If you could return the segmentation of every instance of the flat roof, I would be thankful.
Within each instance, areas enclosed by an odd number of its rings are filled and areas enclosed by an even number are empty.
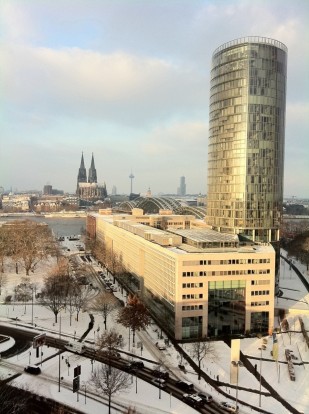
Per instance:
[[[200,243],[205,242],[205,243],[209,242],[212,243],[216,242],[225,243],[234,243],[239,241],[237,234],[220,233],[211,229],[205,228],[203,229],[168,229],[169,232],[176,234],[196,242]]]

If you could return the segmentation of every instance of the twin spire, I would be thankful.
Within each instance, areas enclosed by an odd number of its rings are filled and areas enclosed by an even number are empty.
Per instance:
[[[91,165],[89,169],[88,178],[88,182],[87,179],[87,174],[84,162],[83,151],[82,153],[81,162],[78,174],[77,181],[79,183],[87,183],[85,182],[92,183],[97,183],[97,174],[94,162],[93,152],[92,154]]]

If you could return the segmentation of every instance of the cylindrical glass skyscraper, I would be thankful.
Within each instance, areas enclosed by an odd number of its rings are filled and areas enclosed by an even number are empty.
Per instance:
[[[257,242],[278,242],[283,195],[284,144],[286,95],[287,49],[285,45],[275,40],[262,37],[247,37],[228,42],[215,50],[212,60],[210,100],[208,171],[207,222],[219,231],[239,234],[239,236]]]

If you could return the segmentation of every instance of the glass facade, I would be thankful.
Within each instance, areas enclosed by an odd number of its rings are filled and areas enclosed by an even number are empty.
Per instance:
[[[208,313],[208,336],[216,336],[224,334],[245,333],[245,280],[234,280],[232,281],[221,281],[209,282]]]
[[[257,37],[250,37],[233,41],[221,46],[214,52],[212,61],[211,80],[209,131],[207,213],[208,223],[220,232],[236,233],[248,239],[258,242],[274,242],[278,240],[283,196],[284,142],[285,124],[287,49],[282,43],[272,39]]]

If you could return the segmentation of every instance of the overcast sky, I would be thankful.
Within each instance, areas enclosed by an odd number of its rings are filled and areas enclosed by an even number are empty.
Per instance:
[[[134,174],[133,191],[144,193],[149,187],[153,193],[176,193],[182,175],[186,177],[187,193],[206,193],[207,173],[209,91],[209,75],[212,52],[220,45],[236,38],[255,35],[275,38],[288,46],[288,83],[285,158],[285,196],[309,197],[309,89],[308,84],[309,74],[309,0],[42,0],[2,0],[0,30],[1,44],[1,90],[0,186],[12,190],[41,189],[48,183],[55,188],[74,193],[82,151],[88,171],[93,152],[99,182],[106,182],[108,193],[115,184],[119,194],[130,192],[130,172]]]

